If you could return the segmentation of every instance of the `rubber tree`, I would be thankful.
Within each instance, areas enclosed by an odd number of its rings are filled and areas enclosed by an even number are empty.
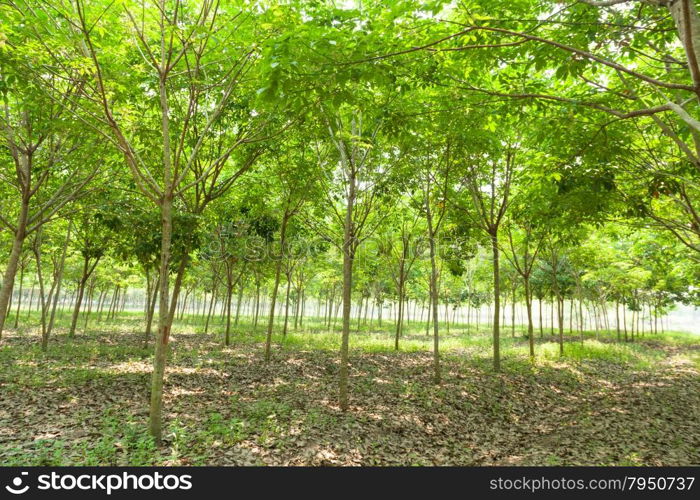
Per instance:
[[[313,192],[313,176],[310,169],[313,158],[300,142],[292,141],[282,153],[275,156],[273,162],[273,176],[275,186],[273,190],[282,201],[280,209],[280,223],[278,247],[272,256],[275,261],[275,273],[269,309],[264,356],[265,363],[270,361],[272,336],[275,318],[275,309],[277,302],[277,297],[283,266],[286,270],[287,282],[286,305],[284,310],[288,311],[289,292],[291,285],[291,276],[294,267],[293,263],[295,256],[290,253],[287,243],[288,227],[293,217],[298,214],[300,210]],[[285,321],[284,332],[286,335],[287,321],[287,312],[285,312]]]
[[[420,254],[422,240],[418,225],[421,219],[420,214],[405,203],[401,203],[387,220],[388,230],[382,233],[378,242],[380,258],[386,262],[391,271],[391,278],[396,289],[398,309],[394,343],[394,349],[398,351],[404,320],[404,313],[407,290],[408,279],[414,265]]]
[[[633,209],[645,208],[640,215],[663,227],[694,252],[700,251],[700,226],[697,214],[697,180],[700,175],[700,121],[697,110],[700,99],[700,17],[694,0],[582,0],[548,13],[548,23],[536,25],[526,21],[524,16],[509,16],[513,21],[496,25],[486,22],[494,13],[518,8],[510,2],[496,2],[483,17],[470,14],[468,19],[452,19],[459,29],[425,44],[412,47],[410,52],[448,50],[458,62],[474,56],[476,51],[489,62],[498,53],[499,70],[479,79],[467,79],[453,70],[444,80],[445,84],[458,91],[562,107],[600,121],[603,128],[611,128],[623,121],[631,121],[648,136],[642,149],[635,143],[635,134],[628,134],[627,142],[631,149],[619,157],[620,163],[634,166],[632,175],[661,186],[643,197],[629,196],[626,200]],[[514,76],[522,61],[533,70],[518,91],[505,90],[493,82]],[[679,210],[669,213],[664,204],[653,201],[659,197],[669,197]],[[534,12],[544,13],[550,3],[542,2],[529,7]],[[585,37],[581,36],[580,22],[592,27]],[[673,168],[669,168],[669,160],[679,156],[685,159],[683,165],[672,159]],[[554,72],[555,78],[550,78],[541,71]],[[643,25],[645,29],[629,29],[634,25]],[[398,57],[400,51],[382,57]],[[645,154],[639,150],[652,148]]]
[[[0,115],[0,131],[2,142],[0,153],[0,182],[9,184],[8,196],[0,201],[0,224],[13,234],[12,242],[0,289],[0,338],[4,327],[20,258],[27,237],[58,216],[64,208],[84,194],[87,185],[101,173],[110,160],[97,160],[105,152],[91,131],[83,131],[66,106],[55,100],[61,99],[68,103],[79,94],[84,84],[83,80],[65,81],[50,74],[43,79],[26,79],[27,65],[49,63],[48,55],[37,50],[31,39],[29,27],[20,28],[22,21],[20,12],[12,9],[9,22],[19,23],[9,33],[13,51],[3,51],[3,63],[0,75],[2,100]],[[55,98],[48,97],[41,84],[50,84],[55,90]],[[2,10],[3,16],[10,11]]]
[[[422,204],[423,212],[426,222],[426,233],[428,244],[430,267],[429,289],[430,301],[430,311],[432,315],[433,337],[433,380],[434,384],[440,384],[442,380],[439,340],[439,313],[438,309],[439,297],[439,274],[440,276],[438,257],[440,232],[447,213],[453,169],[453,159],[449,141],[439,147],[437,157],[425,158],[421,175],[422,185]]]
[[[519,138],[511,137],[502,139],[505,144],[497,144],[490,140],[476,145],[476,149],[472,149],[470,154],[463,158],[461,188],[470,204],[459,204],[464,213],[473,221],[474,225],[482,230],[487,238],[492,256],[493,278],[493,321],[492,325],[493,345],[493,365],[495,371],[500,371],[500,300],[501,296],[500,283],[500,231],[510,203],[511,189],[520,147]]]
[[[386,197],[390,160],[379,156],[378,134],[382,125],[382,119],[359,110],[356,106],[344,103],[339,106],[333,106],[325,102],[320,111],[322,127],[326,128],[326,136],[330,141],[334,154],[319,155],[321,173],[319,179],[322,190],[326,193],[326,207],[331,210],[333,223],[329,226],[324,220],[314,224],[314,229],[337,247],[342,256],[342,327],[339,376],[339,403],[342,410],[347,411],[349,404],[349,349],[353,280],[353,269],[356,253],[361,243],[376,231],[384,216],[374,212]]]
[[[173,291],[170,282],[174,215],[183,210],[188,194],[216,176],[241,144],[254,139],[246,122],[239,127],[231,126],[232,115],[240,116],[245,107],[231,106],[234,97],[240,92],[260,54],[251,33],[257,18],[239,9],[222,9],[218,1],[204,0],[195,4],[180,0],[136,1],[122,3],[118,6],[107,2],[89,3],[79,0],[69,7],[61,6],[61,14],[74,28],[67,33],[76,51],[76,57],[84,62],[79,72],[88,71],[92,81],[84,90],[87,95],[77,112],[123,155],[125,163],[139,192],[156,206],[160,212],[159,319],[151,386],[149,429],[158,442],[162,434],[162,410],[163,386],[170,333],[182,277],[187,264],[187,254],[181,258]],[[129,64],[129,59],[114,57],[110,47],[119,47],[118,40],[133,39],[128,56],[140,61],[138,65]],[[223,122],[231,134],[221,134]],[[231,41],[231,37],[240,37],[241,45]],[[144,136],[142,127],[146,127],[150,133]]]
[[[537,259],[538,254],[542,246],[544,238],[540,235],[537,235],[532,224],[526,220],[517,225],[508,223],[505,228],[508,242],[506,256],[522,279],[524,287],[524,295],[526,306],[528,325],[528,334],[530,357],[534,358],[535,353],[534,348],[534,324],[532,314],[532,302],[533,294],[531,288],[531,278]]]
[[[68,336],[74,336],[87,284],[100,261],[112,244],[113,229],[122,228],[118,216],[109,210],[110,205],[104,202],[106,198],[104,191],[101,190],[104,207],[96,208],[101,206],[87,200],[79,209],[75,227],[72,246],[80,255],[82,262]],[[90,195],[94,201],[94,194]]]

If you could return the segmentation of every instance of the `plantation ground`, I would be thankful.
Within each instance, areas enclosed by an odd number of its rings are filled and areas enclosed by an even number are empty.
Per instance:
[[[125,315],[70,340],[63,333],[52,338],[48,354],[41,353],[35,331],[8,331],[0,346],[0,465],[558,465],[700,465],[700,348],[697,337],[680,334],[648,336],[633,344],[613,344],[608,336],[567,339],[565,358],[560,358],[554,338],[538,338],[536,363],[528,361],[526,339],[503,334],[503,373],[492,372],[489,332],[467,335],[459,329],[443,339],[444,383],[437,387],[431,383],[431,339],[416,330],[403,337],[401,353],[392,351],[392,334],[363,331],[352,335],[351,407],[343,414],[336,403],[339,334],[316,331],[291,334],[275,348],[271,364],[262,363],[262,327],[253,335],[250,327],[240,327],[231,346],[224,348],[219,335],[196,333],[201,325],[176,324],[166,382],[164,444],[156,448],[146,431],[152,349],[144,347],[139,317]]]

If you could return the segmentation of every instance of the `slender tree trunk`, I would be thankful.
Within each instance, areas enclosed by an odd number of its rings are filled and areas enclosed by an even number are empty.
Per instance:
[[[532,298],[530,294],[530,285],[529,276],[524,278],[525,293],[526,307],[527,311],[528,327],[528,334],[530,357],[534,358],[535,354],[534,349],[534,332],[532,314]]]
[[[84,314],[83,331],[86,332],[87,330],[88,322],[90,315],[92,311],[95,283],[95,278],[93,278],[88,286],[88,305],[87,310]]]
[[[35,287],[33,284],[30,291],[30,298],[28,307],[27,312],[24,319],[28,319],[32,310],[35,291]]]
[[[511,330],[512,338],[516,337],[515,336],[515,317],[516,295],[516,290],[514,286],[512,290],[511,312]]]
[[[125,308],[128,296],[128,287],[125,287],[121,298],[119,313],[123,313],[125,310]]]
[[[8,318],[11,313],[13,302],[13,295],[15,295],[11,292],[9,300],[7,305],[6,316]]]
[[[294,324],[293,328],[295,332],[298,328],[298,322],[300,310],[301,298],[301,291],[299,287],[295,286],[295,299],[293,317],[294,315]]]
[[[276,303],[281,274],[282,261],[283,257],[287,224],[289,217],[289,211],[285,210],[282,220],[279,243],[280,243],[280,254],[276,263],[274,284],[271,299],[266,337],[265,350],[264,356],[265,362],[269,362],[271,353],[271,348],[272,332],[274,324],[275,310]],[[287,299],[289,294],[288,290],[289,286],[288,282],[287,291]],[[286,324],[285,326],[285,336],[286,334]]]
[[[257,329],[259,315],[260,305],[261,300],[260,293],[261,284],[260,281],[257,281],[256,286],[256,293],[254,310],[253,315],[254,315],[253,322],[253,328],[255,332]]]
[[[569,331],[570,335],[573,335],[573,325],[574,307],[573,309],[574,304],[574,300],[572,297],[569,302]]]
[[[550,318],[550,335],[554,335],[555,324],[554,321],[554,304],[555,298],[551,297]]]
[[[117,285],[113,293],[108,310],[107,315],[107,320],[113,319],[117,306],[119,298],[120,289],[120,285]]]
[[[500,318],[499,312],[500,302],[500,281],[499,258],[498,238],[495,231],[491,233],[491,237],[493,260],[494,297],[493,331],[493,356],[494,370],[498,373],[500,370],[500,326],[499,322]]]
[[[42,230],[40,228],[36,237],[37,239],[33,248],[33,251],[35,258],[37,270],[37,275],[39,286],[39,297],[40,315],[42,338],[45,336],[46,326],[47,301],[45,294],[45,287],[41,262],[41,246],[40,239]]]
[[[431,322],[432,302],[432,292],[429,292],[430,295],[428,303],[428,307],[426,319],[426,337],[429,336],[429,330]]]
[[[450,326],[449,307],[449,302],[447,302],[447,297],[445,297],[445,319],[446,331],[449,336],[450,332]]]
[[[466,334],[469,335],[471,327],[471,314],[472,310],[471,305],[468,301],[467,305],[466,314]]]
[[[184,297],[179,309],[178,319],[181,320],[183,319],[188,303],[188,299],[190,295],[191,291],[191,290],[187,289]]]
[[[103,289],[100,291],[100,295],[98,299],[97,312],[98,313],[97,322],[100,323],[101,321],[102,316],[104,307],[104,300],[107,290]]]
[[[91,268],[89,264],[89,259],[84,257],[84,262],[81,279],[80,280],[70,328],[69,333],[69,337],[73,337],[75,332],[78,318],[84,295],[85,287],[90,276],[99,261],[99,257]]]
[[[68,228],[63,247],[57,275],[56,278],[56,285],[50,317],[48,325],[42,337],[42,350],[46,352],[48,344],[48,340],[53,328],[57,306],[62,284],[64,268],[65,268],[65,260],[72,230],[72,221]]]
[[[207,334],[208,332],[209,325],[213,310],[214,304],[216,303],[217,295],[216,290],[217,292],[216,286],[214,286],[212,290],[212,293],[211,298],[209,303],[208,312],[206,317],[204,333]]]
[[[0,337],[1,339],[7,314],[8,306],[13,289],[16,274],[21,255],[23,243],[26,237],[26,233],[29,207],[29,198],[23,194],[17,222],[17,228],[14,236],[11,250],[0,289]]]
[[[395,336],[395,343],[394,347],[398,352],[399,348],[399,341],[401,333],[403,314],[403,306],[402,308],[403,300],[404,288],[403,271],[403,267],[401,264],[400,269],[400,273],[398,286],[399,302],[398,318],[397,320]]]
[[[343,318],[342,323],[341,354],[341,361],[339,373],[339,399],[341,410],[346,411],[348,408],[349,354],[350,316],[351,310],[354,251],[354,236],[352,230],[352,205],[354,201],[354,190],[352,200],[353,201],[349,201],[346,213],[343,250],[343,275],[342,312]]]
[[[157,298],[159,293],[159,277],[156,278],[152,286],[153,290],[147,299],[147,308],[148,306],[146,321],[146,326],[144,334],[144,348],[147,347],[149,341],[151,336],[152,326],[155,310],[155,306],[157,302]]]
[[[22,299],[23,285],[23,278],[25,266],[21,266],[20,272],[19,289],[16,311],[14,323],[14,328],[17,329],[18,327],[18,323],[20,312]]]
[[[341,305],[342,307],[342,292],[341,294],[341,301],[338,302],[333,313],[333,318],[332,331],[336,330],[337,321],[338,317],[338,310],[339,312]],[[341,321],[342,323],[342,319],[341,317]]]
[[[564,301],[562,297],[557,297],[557,307],[558,321],[559,337],[560,355],[563,356],[564,352],[564,342],[563,338],[564,328],[564,316],[563,318],[564,310]]]
[[[636,312],[633,308],[631,311],[630,332],[630,342],[634,342],[635,336],[635,316]]]
[[[161,213],[161,254],[159,276],[159,310],[158,331],[154,359],[154,363],[151,386],[151,392],[149,416],[149,431],[159,444],[162,434],[162,404],[164,377],[172,322],[169,308],[170,304],[169,274],[173,213],[173,198],[170,184],[169,157],[166,162],[165,185],[167,190],[160,203]],[[167,129],[164,135],[164,141],[169,141]],[[163,114],[167,116],[167,107]],[[166,84],[161,80],[161,87]],[[169,152],[169,147],[164,150]]]
[[[503,303],[500,308],[501,310],[501,317],[500,324],[505,326],[506,324],[506,317],[505,313],[507,308],[507,292],[503,297]]]
[[[435,237],[437,232],[433,225],[432,213],[429,200],[426,195],[426,216],[428,227],[431,268],[430,281],[430,289],[433,326],[433,381],[436,385],[441,383],[441,368],[439,346],[439,322],[438,318],[439,314],[438,307],[438,274],[436,258]]]
[[[80,281],[78,287],[77,296],[74,307],[71,320],[71,324],[69,330],[68,337],[73,338],[74,336],[81,305],[84,293],[86,282],[86,278],[83,276]]]
[[[237,326],[239,321],[240,315],[241,306],[243,299],[243,295],[244,283],[242,279],[241,279],[239,283],[239,289],[237,298],[236,313],[235,319],[234,322],[234,326]]]
[[[291,280],[290,275],[287,278],[286,296],[285,301],[285,311],[283,329],[283,337],[286,338],[288,326],[289,306]]]
[[[226,318],[225,341],[226,346],[230,345],[230,337],[231,315],[231,309],[232,297],[234,285],[232,279],[231,272],[227,270],[227,287],[226,310]]]

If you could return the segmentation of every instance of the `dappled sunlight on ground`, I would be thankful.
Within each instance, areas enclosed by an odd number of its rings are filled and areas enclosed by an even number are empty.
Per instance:
[[[146,433],[152,351],[142,348],[143,336],[132,333],[55,338],[46,357],[26,337],[10,333],[0,350],[0,464],[145,464],[396,465],[493,465],[621,464],[675,465],[700,463],[700,376],[696,365],[687,357],[693,346],[676,345],[655,350],[652,345],[618,346],[606,351],[606,343],[589,340],[575,347],[573,341],[564,347],[573,357],[559,358],[557,343],[538,342],[538,356],[533,364],[527,356],[526,339],[510,340],[503,353],[503,373],[494,373],[490,365],[488,337],[469,339],[443,352],[443,385],[433,385],[431,352],[362,351],[356,348],[351,352],[351,397],[349,410],[343,414],[337,404],[337,353],[329,349],[314,350],[298,348],[293,337],[288,345],[275,345],[271,363],[263,364],[261,344],[237,338],[233,346],[222,347],[219,337],[180,333],[172,344],[172,358],[166,373],[165,412],[166,432],[163,447],[155,448]]]

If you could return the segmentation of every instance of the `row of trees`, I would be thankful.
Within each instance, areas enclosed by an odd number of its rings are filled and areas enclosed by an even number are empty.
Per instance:
[[[172,323],[188,294],[205,293],[224,304],[226,344],[244,295],[255,297],[255,319],[267,318],[265,360],[269,360],[280,286],[284,287],[285,319],[290,296],[327,298],[329,312],[339,303],[342,321],[339,382],[339,406],[348,409],[349,351],[353,303],[397,301],[395,347],[399,342],[408,298],[429,302],[434,346],[433,378],[440,383],[441,306],[491,303],[494,369],[499,371],[502,300],[525,303],[531,356],[534,352],[533,300],[553,300],[563,354],[566,299],[599,312],[651,310],[658,317],[676,300],[693,301],[700,222],[695,209],[700,124],[693,116],[698,106],[700,22],[692,1],[582,1],[567,6],[544,0],[537,2],[379,2],[341,8],[320,2],[260,3],[173,0],[104,2],[21,0],[0,7],[0,91],[2,95],[2,236],[8,249],[0,297],[0,333],[6,325],[19,270],[19,287],[30,274],[40,289],[42,342],[46,347],[66,278],[79,260],[70,335],[76,332],[85,295],[90,309],[105,274],[125,276],[112,290],[114,307],[135,272],[143,277],[147,336],[158,312],[149,429],[160,438],[163,382]],[[491,253],[488,278],[476,256]],[[270,295],[266,311],[260,311],[262,295]]]
[[[558,251],[560,262],[553,268],[547,248],[539,250],[527,283],[514,264],[520,256],[506,246],[504,266],[501,270],[501,323],[529,336],[529,327],[540,334],[555,328],[554,311],[557,306],[554,280],[566,305],[564,313],[567,331],[612,330],[622,336],[626,328],[658,331],[659,321],[677,302],[694,302],[687,277],[665,259],[669,252],[674,250],[672,241],[659,242],[659,235],[641,231],[626,235],[623,245],[610,239],[614,234],[591,231],[580,246]],[[343,282],[332,276],[341,263],[339,253],[325,245],[310,258],[300,258],[300,254],[272,254],[273,249],[263,244],[239,264],[248,270],[241,273],[217,252],[196,252],[192,264],[194,272],[185,277],[177,317],[201,320],[209,333],[209,319],[225,335],[244,315],[254,330],[264,330],[263,315],[276,305],[272,322],[285,333],[305,326],[305,317],[330,329],[336,326]],[[144,339],[147,343],[157,287],[153,287],[153,276],[115,248],[86,251],[81,240],[67,240],[66,259],[62,260],[67,226],[58,224],[46,227],[37,268],[34,239],[20,260],[18,283],[7,310],[14,328],[29,321],[29,311],[49,307],[45,314],[50,314],[54,301],[61,311],[70,311],[69,336],[88,329],[88,322],[112,318],[117,310],[143,310],[146,333]],[[395,329],[394,346],[397,350],[405,324],[430,325],[430,262],[420,225],[410,234],[382,232],[379,240],[369,240],[372,259],[364,251],[354,264],[356,282],[351,316],[360,328]],[[492,289],[491,260],[482,247],[455,266],[453,255],[438,252],[439,270],[438,316],[447,330],[472,332],[491,325]],[[415,253],[406,252],[400,244],[415,238]],[[443,241],[437,246],[450,247],[453,241]],[[284,270],[278,280],[276,268]]]

